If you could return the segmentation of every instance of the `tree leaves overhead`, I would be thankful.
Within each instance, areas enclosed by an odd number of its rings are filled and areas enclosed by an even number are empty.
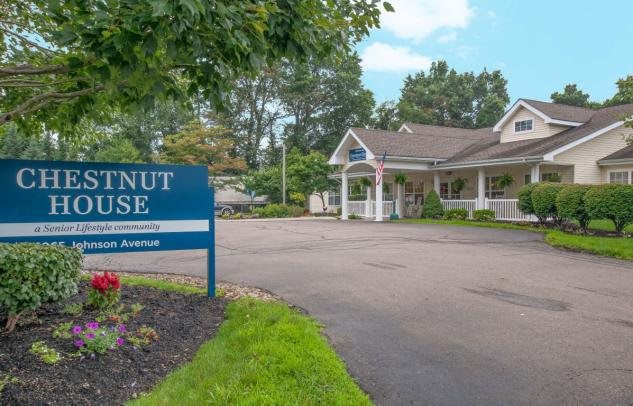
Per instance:
[[[472,72],[458,73],[453,69],[449,69],[448,64],[444,61],[433,62],[428,74],[422,71],[412,76],[408,75],[405,80],[398,106],[399,124],[406,122],[468,128],[478,128],[494,125],[501,117],[509,100],[506,88],[507,82],[499,70],[489,72],[485,69],[480,73],[476,75]]]
[[[234,78],[255,73],[261,68],[281,59],[304,60],[309,58],[328,59],[347,53],[354,42],[359,40],[378,24],[379,13],[378,2],[347,0],[295,0],[291,1],[259,0],[65,0],[61,1],[28,0],[0,5],[0,33],[3,53],[0,59],[0,123],[32,117],[60,129],[78,122],[79,118],[90,113],[98,98],[104,98],[114,106],[126,108],[151,108],[157,98],[181,98],[201,94],[216,106],[223,105]]]
[[[590,105],[589,101],[590,95],[587,93],[582,92],[582,90],[578,88],[576,84],[567,84],[564,88],[563,92],[555,92],[550,95],[552,102],[562,104],[573,106],[584,107],[589,107]]]

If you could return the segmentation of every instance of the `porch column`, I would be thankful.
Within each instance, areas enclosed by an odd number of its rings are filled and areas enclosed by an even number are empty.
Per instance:
[[[404,186],[399,183],[396,184],[397,190],[396,200],[394,203],[396,206],[396,213],[400,219],[403,217],[403,190]]]
[[[375,215],[375,221],[383,221],[383,188],[384,176],[378,185],[378,176],[376,176],[376,188],[375,192],[376,196],[375,202],[376,206]]]
[[[531,183],[536,183],[540,182],[540,164],[536,164],[531,167],[531,171],[530,178]]]
[[[435,192],[438,194],[439,197],[440,193],[440,176],[439,172],[434,172],[433,177],[433,183]]]
[[[342,220],[348,220],[348,195],[349,191],[348,182],[348,176],[347,172],[342,172],[341,196],[341,216]]]
[[[372,187],[368,186],[366,190],[366,194],[365,211],[365,217],[370,219],[371,215],[371,205],[372,199],[371,195]]]
[[[480,210],[485,209],[485,185],[486,177],[484,168],[478,168],[478,176],[477,181],[478,179],[477,198],[477,209]]]

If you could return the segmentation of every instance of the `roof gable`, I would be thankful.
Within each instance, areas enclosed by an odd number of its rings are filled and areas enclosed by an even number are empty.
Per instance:
[[[590,109],[553,103],[543,102],[525,99],[519,99],[504,115],[494,127],[495,132],[500,131],[507,122],[519,109],[523,108],[531,112],[541,118],[547,124],[553,124],[574,127],[579,126],[590,120],[595,111]]]

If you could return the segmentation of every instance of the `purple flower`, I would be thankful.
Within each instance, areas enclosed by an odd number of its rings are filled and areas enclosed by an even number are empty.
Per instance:
[[[118,339],[117,337],[116,343],[118,346],[122,346],[124,343],[124,339],[120,337]]]
[[[93,340],[95,338],[95,334],[93,333],[88,333],[85,335],[86,339],[91,340]]]
[[[79,348],[83,347],[85,343],[84,342],[83,340],[79,339],[77,340],[75,340],[74,343],[75,347]]]
[[[78,325],[77,325],[73,327],[72,327],[71,331],[73,335],[76,335],[81,333],[82,331],[82,327]]]
[[[118,326],[118,331],[121,333],[126,333],[127,330],[126,329],[125,325],[122,324]]]
[[[90,322],[86,324],[86,327],[91,330],[95,330],[99,328],[99,323],[97,322]]]

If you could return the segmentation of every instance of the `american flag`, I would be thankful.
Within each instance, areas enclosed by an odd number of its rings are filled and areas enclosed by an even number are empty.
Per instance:
[[[386,150],[383,155],[382,160],[378,162],[378,165],[376,169],[376,184],[377,186],[381,184],[382,182],[382,176],[384,168],[384,164],[386,157]]]

